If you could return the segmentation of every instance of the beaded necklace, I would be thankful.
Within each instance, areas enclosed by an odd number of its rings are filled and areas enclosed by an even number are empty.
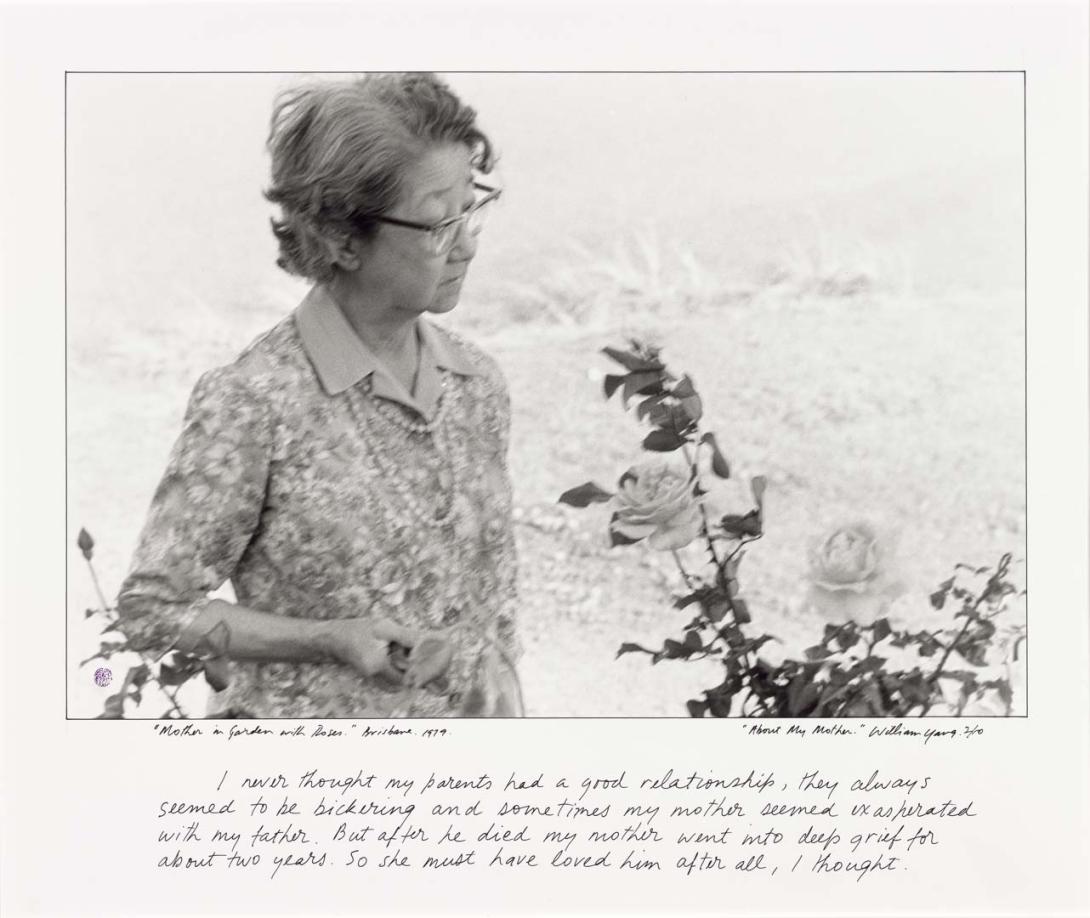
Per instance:
[[[432,528],[452,527],[455,537],[469,537],[475,529],[474,511],[461,489],[460,469],[467,467],[469,460],[465,444],[452,437],[445,421],[449,404],[457,398],[450,389],[448,376],[444,371],[441,391],[435,417],[431,420],[412,421],[399,407],[373,396],[370,377],[365,380],[363,390],[374,410],[372,417],[380,420],[385,429],[378,437],[364,437],[364,447],[381,479],[396,496],[399,508],[386,499],[384,509],[400,518],[402,508],[418,523]],[[430,438],[440,459],[439,481],[444,500],[438,510],[429,509],[418,496],[418,484],[407,479],[404,472],[389,456],[383,447],[392,437],[402,437],[407,434],[411,439]],[[386,489],[368,489],[368,497],[377,499]],[[366,427],[373,426],[357,414],[357,422]]]
[[[417,421],[412,421],[403,411],[384,399],[373,398],[373,404],[377,413],[394,425],[409,433],[414,434],[434,433],[439,427],[443,419],[448,401],[446,397],[447,391],[448,377],[444,374],[442,378],[440,395],[437,404],[435,417],[430,421],[423,418]],[[373,388],[370,375],[364,382],[365,391],[369,396],[373,396]]]
[[[461,702],[464,691],[479,678],[480,660],[486,645],[479,609],[465,609],[461,591],[465,580],[454,574],[472,562],[481,520],[462,488],[472,460],[466,438],[452,429],[452,417],[457,417],[462,394],[447,371],[441,370],[442,387],[433,419],[415,419],[398,405],[374,395],[369,376],[349,399],[350,409],[363,434],[363,447],[374,475],[374,487],[364,488],[364,498],[371,512],[397,526],[409,522],[436,532],[446,547],[436,589],[415,595],[413,617],[427,628],[441,629],[456,648],[456,658],[461,662],[450,670],[452,685],[462,687],[439,705],[439,709]],[[440,506],[421,498],[421,482],[411,477],[395,457],[398,444],[406,444],[413,448],[433,448],[438,460]],[[438,702],[427,692],[419,691],[403,696],[395,707],[404,708],[403,717],[424,712]]]

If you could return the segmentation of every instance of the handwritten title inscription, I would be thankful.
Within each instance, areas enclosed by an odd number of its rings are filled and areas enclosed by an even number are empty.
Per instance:
[[[155,862],[162,871],[259,871],[272,878],[305,871],[411,871],[428,874],[473,871],[641,872],[687,876],[719,872],[769,878],[793,873],[875,882],[885,875],[923,865],[941,845],[956,844],[962,828],[978,814],[974,801],[945,793],[933,775],[879,771],[759,770],[716,771],[683,767],[646,775],[626,769],[613,774],[508,773],[491,774],[331,772],[315,766],[295,773],[240,774],[230,769],[208,776],[208,786],[193,795],[159,801],[154,816]]]

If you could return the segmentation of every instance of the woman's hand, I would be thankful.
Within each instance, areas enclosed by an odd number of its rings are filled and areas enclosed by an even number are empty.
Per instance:
[[[448,633],[432,633],[423,637],[412,649],[406,658],[407,666],[404,676],[408,686],[424,686],[435,680],[438,686],[442,683],[453,658],[453,647]]]
[[[391,644],[411,650],[422,637],[416,630],[404,627],[385,619],[372,620],[360,618],[329,620],[329,632],[325,643],[327,652],[339,662],[351,667],[367,677],[382,677],[397,685],[402,682],[405,665],[404,653],[391,653]]]

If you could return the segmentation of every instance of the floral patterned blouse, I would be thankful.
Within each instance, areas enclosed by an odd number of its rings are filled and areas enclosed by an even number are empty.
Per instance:
[[[496,669],[513,664],[521,653],[515,632],[516,576],[510,480],[505,466],[510,416],[507,389],[495,362],[474,346],[423,319],[417,322],[421,359],[415,397],[397,383],[357,335],[321,286],[313,288],[296,311],[250,345],[233,363],[204,374],[193,389],[182,431],[157,490],[118,603],[124,633],[157,657],[167,653],[213,591],[230,579],[239,604],[261,612],[312,619],[382,616],[408,627],[442,632],[455,647],[447,678],[410,693],[337,663],[231,661],[229,685],[209,710],[258,717],[338,717],[441,716],[488,712],[495,704]]]

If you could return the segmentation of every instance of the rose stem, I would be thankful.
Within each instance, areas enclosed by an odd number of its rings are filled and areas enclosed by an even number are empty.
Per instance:
[[[714,541],[711,536],[709,522],[706,510],[702,502],[699,506],[702,520],[701,534],[705,539],[707,543],[709,554],[717,570],[720,585],[726,590],[726,576],[723,562],[719,558],[714,546]],[[682,446],[683,453],[692,471],[698,487],[701,483],[699,471],[687,446]],[[765,715],[771,716],[773,714],[763,699],[759,695],[753,694]],[[747,670],[752,668],[753,664],[748,651],[743,654]],[[743,542],[735,549],[736,553],[747,542]],[[716,629],[717,639],[723,639]],[[733,603],[731,609],[733,615]]]
[[[671,552],[678,568],[688,588],[693,590],[693,581],[691,576],[684,567],[677,549],[673,549]]]
[[[90,559],[85,559],[90,572],[94,587],[100,603],[101,608],[104,613],[108,611],[109,607],[103,593],[92,562]]]
[[[725,577],[723,566],[714,547],[714,541],[711,537],[709,520],[703,502],[698,504],[702,521],[701,534],[707,542],[709,553],[719,574],[720,583],[723,584]],[[687,445],[682,445],[683,454],[693,473],[698,488],[701,484],[699,470]]]
[[[171,706],[177,713],[180,717],[180,719],[189,719],[185,713],[178,704],[176,699],[176,695],[160,682],[157,676],[155,680],[159,686],[160,689],[170,702]]]
[[[927,680],[931,687],[935,685],[947,661],[958,643],[972,624],[978,620],[978,610],[984,599],[984,593],[973,603],[972,613],[966,616],[966,620],[956,637],[946,648],[935,669]],[[923,717],[928,713],[933,705],[932,701],[928,700],[918,716]]]
[[[177,702],[176,693],[163,684],[158,677],[153,674],[151,676],[159,687],[160,691],[165,695],[174,711],[183,719],[188,719],[184,711]],[[87,557],[86,562],[89,569],[95,590],[98,597],[103,614],[108,616],[110,611],[102,590],[92,561]],[[136,651],[138,655],[149,669],[149,673],[153,672],[150,660],[143,653]]]

